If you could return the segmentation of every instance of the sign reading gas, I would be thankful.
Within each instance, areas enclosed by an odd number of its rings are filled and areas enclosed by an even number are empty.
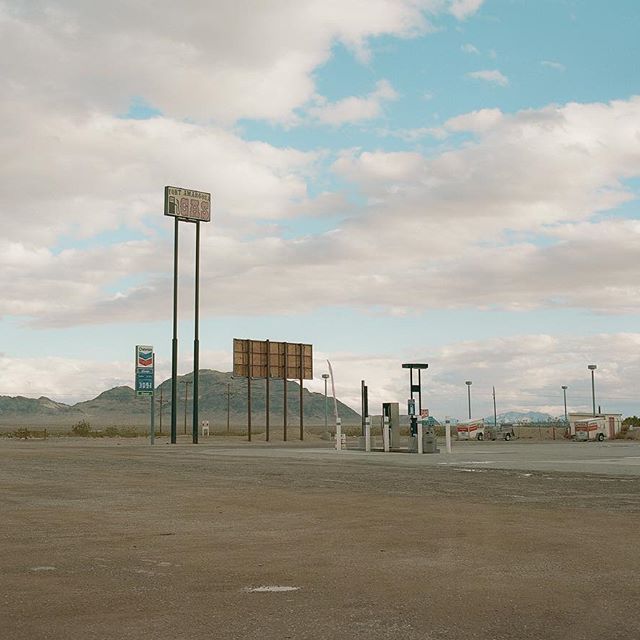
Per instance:
[[[170,216],[176,217],[181,220],[195,222],[209,222],[211,217],[211,193],[170,186],[165,186],[164,197],[164,214]]]
[[[136,352],[135,377],[135,390],[137,395],[154,395],[154,355],[152,346],[144,345],[136,345]]]

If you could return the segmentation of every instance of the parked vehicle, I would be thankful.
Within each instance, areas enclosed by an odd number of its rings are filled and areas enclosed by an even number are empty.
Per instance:
[[[606,419],[602,417],[598,418],[585,419],[576,421],[575,425],[576,441],[596,441],[601,442],[610,436],[607,426]]]
[[[478,420],[472,420],[457,424],[457,440],[474,440],[483,441],[485,438],[485,427],[483,418]]]
[[[513,425],[509,423],[505,423],[494,427],[490,427],[489,429],[485,429],[485,435],[486,439],[497,440],[502,440],[509,441],[513,439],[517,438]]]

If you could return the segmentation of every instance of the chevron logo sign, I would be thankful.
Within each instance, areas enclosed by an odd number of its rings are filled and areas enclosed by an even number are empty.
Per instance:
[[[138,355],[138,367],[149,367],[153,365],[153,352],[140,352]]]
[[[135,391],[138,396],[146,395],[153,396],[154,392],[154,354],[152,346],[144,345],[137,345],[135,352]]]
[[[154,364],[153,347],[148,346],[144,346],[138,345],[136,348],[136,367],[143,368],[153,368]]]

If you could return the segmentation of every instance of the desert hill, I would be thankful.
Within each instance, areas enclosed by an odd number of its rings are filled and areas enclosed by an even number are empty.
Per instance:
[[[93,425],[143,425],[148,422],[150,409],[149,397],[138,397],[130,386],[118,386],[103,392],[93,399],[70,405],[56,402],[44,397],[37,399],[18,397],[0,396],[0,424],[62,424],[72,424],[80,420],[87,420]],[[226,424],[228,403],[230,425],[245,425],[247,420],[247,379],[232,378],[231,373],[208,370],[199,370],[199,418],[208,420],[213,424]],[[325,403],[324,394],[310,392],[303,387],[304,422],[307,426],[324,425]],[[186,412],[188,429],[190,427],[193,385],[193,373],[178,377],[178,397],[177,408],[179,425],[183,425],[185,413],[185,390],[187,394]],[[253,380],[251,384],[252,396],[252,422],[256,427],[265,424],[266,389],[264,380]],[[171,379],[161,383],[155,390],[156,424],[162,419],[163,428],[170,423]],[[283,380],[270,380],[270,408],[271,424],[276,427],[282,424],[284,411]],[[299,423],[299,399],[300,387],[297,382],[287,380],[287,397],[288,423],[293,427]],[[344,424],[358,424],[361,416],[338,400],[338,410]],[[329,397],[328,404],[329,421],[332,422],[333,402]]]

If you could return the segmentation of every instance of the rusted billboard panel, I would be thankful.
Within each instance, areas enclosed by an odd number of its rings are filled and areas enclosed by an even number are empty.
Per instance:
[[[308,344],[242,339],[233,339],[233,374],[237,377],[284,379],[313,379],[313,358],[312,345]]]

